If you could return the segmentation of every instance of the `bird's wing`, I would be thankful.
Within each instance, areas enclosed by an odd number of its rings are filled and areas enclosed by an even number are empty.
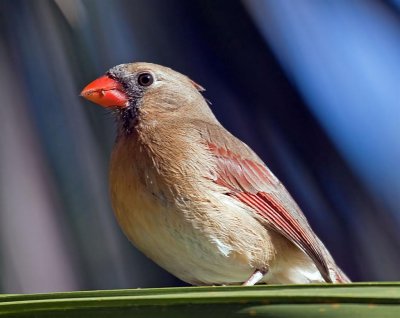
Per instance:
[[[260,159],[249,147],[218,125],[207,125],[202,137],[216,162],[216,175],[213,181],[227,189],[226,194],[240,201],[253,209],[269,227],[283,235],[307,254],[314,262],[324,278],[328,282],[339,282],[347,278],[335,264],[331,256],[322,243],[313,232],[301,210],[285,188]]]

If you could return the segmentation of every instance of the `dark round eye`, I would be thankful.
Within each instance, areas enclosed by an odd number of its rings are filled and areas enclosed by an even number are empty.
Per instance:
[[[139,85],[142,86],[149,86],[154,82],[154,78],[153,78],[152,74],[148,73],[143,73],[139,75],[137,80]]]

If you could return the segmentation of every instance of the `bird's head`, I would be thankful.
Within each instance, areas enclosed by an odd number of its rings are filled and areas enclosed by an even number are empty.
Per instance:
[[[120,128],[120,132],[131,133],[137,123],[148,124],[168,119],[180,118],[214,120],[215,118],[201,94],[204,89],[186,76],[169,68],[149,63],[131,63],[118,65],[110,69],[106,74],[87,85],[81,92],[81,96],[99,105],[112,110],[116,113]]]

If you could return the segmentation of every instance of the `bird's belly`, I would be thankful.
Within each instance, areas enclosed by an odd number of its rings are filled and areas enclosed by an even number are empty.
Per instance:
[[[191,284],[224,284],[245,282],[255,269],[254,259],[261,259],[260,253],[264,254],[267,246],[263,241],[266,237],[260,237],[260,233],[265,234],[266,230],[247,214],[243,215],[250,220],[242,220],[237,217],[242,231],[240,236],[237,229],[225,226],[226,218],[220,213],[222,219],[218,220],[214,217],[209,216],[208,222],[203,222],[203,227],[197,226],[193,220],[175,205],[167,204],[158,196],[141,185],[133,178],[128,179],[127,175],[114,170],[111,176],[111,192],[113,208],[119,224],[130,241],[141,251],[152,260],[175,276]],[[254,226],[259,226],[259,231],[254,231]],[[230,215],[235,214],[230,211],[226,211]],[[217,225],[212,224],[217,221]]]
[[[121,205],[114,201],[114,208],[119,224],[130,241],[141,251],[159,265],[182,280],[192,284],[220,284],[239,283],[245,281],[254,270],[245,252],[241,254],[234,246],[215,237],[210,233],[205,233],[193,227],[191,223],[179,216],[179,212],[163,207],[156,203],[142,200],[139,205],[127,202]]]

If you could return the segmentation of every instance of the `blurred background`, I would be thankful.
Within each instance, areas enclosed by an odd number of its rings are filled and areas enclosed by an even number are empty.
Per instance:
[[[252,147],[284,183],[302,208],[316,232],[332,253],[337,262],[354,281],[400,280],[400,0],[331,1],[249,0],[244,1],[112,0],[63,0],[49,1],[0,0],[0,292],[6,293],[169,286],[178,286],[183,284],[147,259],[128,242],[114,220],[108,194],[108,162],[114,139],[114,121],[104,110],[78,97],[82,88],[114,65],[134,61],[146,61],[166,65],[186,74],[208,90],[203,95],[213,103],[212,109],[225,127]]]

